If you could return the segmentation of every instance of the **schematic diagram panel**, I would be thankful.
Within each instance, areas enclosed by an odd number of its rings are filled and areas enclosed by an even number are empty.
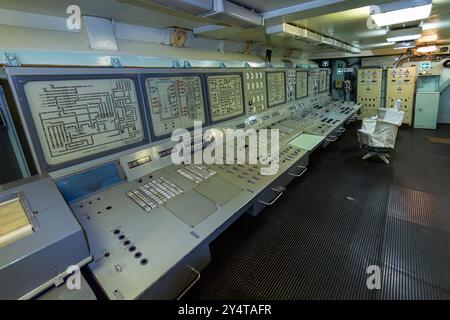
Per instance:
[[[381,97],[382,83],[383,73],[381,68],[371,68],[369,69],[362,69],[358,70],[357,91],[357,102],[361,107],[361,113],[359,116],[360,119],[371,117],[377,114],[378,110],[381,106]]]
[[[261,69],[261,70],[244,71],[244,93],[246,106],[247,110],[247,114],[254,114],[262,112],[267,109],[266,94],[266,86],[265,88],[266,80],[265,71]]]
[[[296,74],[297,79],[296,82],[296,98],[299,99],[307,96],[308,94],[308,72],[306,71],[297,71]]]
[[[320,70],[319,73],[319,93],[321,93],[327,91],[328,87],[328,71],[326,70]]]
[[[149,106],[150,107],[151,127],[153,135],[157,138],[169,135],[176,129],[181,128],[187,129],[194,127],[194,121],[198,121],[205,122],[205,112],[201,76],[180,76],[178,77],[152,77],[146,78],[145,82]]]
[[[400,110],[405,112],[403,123],[411,125],[413,120],[413,110],[415,91],[416,67],[406,67],[404,68],[388,68],[387,74],[386,97],[386,108],[393,108],[397,99],[401,100],[401,106]]]
[[[308,79],[308,86],[309,96],[311,97],[319,93],[319,70],[317,69],[311,69],[313,70],[309,70]]]
[[[131,78],[117,79],[58,80],[48,81],[29,81],[24,86],[24,90],[43,155],[48,165],[55,165],[82,158],[140,142],[145,139],[141,113],[134,82]]]
[[[267,85],[268,107],[272,107],[286,102],[286,86],[285,71],[277,71],[273,72],[267,72]]]
[[[214,122],[218,122],[227,120],[244,114],[243,94],[242,85],[242,80],[239,74],[233,75],[222,75],[214,76],[212,75],[207,77],[209,102],[211,119]]]

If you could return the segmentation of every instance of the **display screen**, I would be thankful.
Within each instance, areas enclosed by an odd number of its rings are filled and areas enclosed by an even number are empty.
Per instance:
[[[205,122],[205,116],[204,101],[202,85],[202,80],[200,76],[180,76],[176,77],[155,77],[147,78],[145,82],[150,110],[151,124],[152,132],[156,138],[169,135],[176,129],[181,128],[188,129],[194,127],[194,121],[198,121]]]
[[[267,78],[267,91],[268,107],[272,107],[286,102],[286,92],[285,71],[280,71],[278,72],[267,72],[266,76]]]
[[[242,79],[240,75],[221,75],[219,76],[208,76],[208,90],[211,118],[213,122],[218,122],[227,120],[238,116],[244,114],[244,109],[242,87]]]
[[[308,94],[308,72],[306,71],[297,71],[296,74],[296,99],[302,98],[307,96]]]
[[[114,79],[53,80],[49,81],[29,81],[24,86],[24,90],[43,154],[48,165],[55,165],[82,158],[140,142],[145,139],[145,135],[134,80],[126,78]]]

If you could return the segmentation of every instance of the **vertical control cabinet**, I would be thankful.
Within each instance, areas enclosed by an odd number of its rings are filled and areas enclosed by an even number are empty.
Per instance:
[[[415,91],[415,87],[416,71],[415,67],[407,67],[403,68],[388,68],[387,74],[386,93],[386,108],[394,108],[396,100],[401,99],[401,111],[405,112],[403,123],[411,125],[413,122],[413,111]]]
[[[414,128],[431,129],[436,129],[437,125],[437,120],[438,116],[440,95],[439,86],[439,75],[424,75],[426,76],[419,75],[417,79],[417,89],[415,105],[414,118]]]
[[[359,119],[370,117],[376,115],[378,110],[381,106],[382,77],[383,73],[381,68],[369,68],[358,70],[357,97],[357,102],[361,107],[361,112],[359,116]]]

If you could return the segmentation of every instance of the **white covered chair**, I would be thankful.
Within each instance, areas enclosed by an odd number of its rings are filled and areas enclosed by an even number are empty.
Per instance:
[[[380,109],[378,115],[378,116],[363,119],[362,126],[358,131],[358,137],[361,148],[368,152],[361,159],[367,159],[377,155],[384,163],[389,164],[390,151],[394,149],[398,130],[402,123],[404,115],[404,111],[398,111],[394,109]]]

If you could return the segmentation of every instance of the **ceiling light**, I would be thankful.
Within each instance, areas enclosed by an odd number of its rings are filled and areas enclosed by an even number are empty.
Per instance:
[[[425,19],[430,16],[432,7],[432,0],[402,0],[400,1],[390,2],[374,6],[370,6],[370,13],[373,20],[378,27],[398,24]]]
[[[416,40],[420,38],[422,30],[419,26],[415,28],[410,28],[404,29],[394,30],[387,32],[386,37],[387,41],[390,42],[400,42]]]
[[[415,45],[415,41],[410,41],[408,42],[401,42],[394,44],[393,49],[405,49],[414,48],[416,44]]]
[[[419,47],[417,49],[417,52],[422,53],[428,53],[430,52],[439,51],[439,48],[435,45],[431,45],[427,46]]]
[[[430,34],[432,35],[428,35],[422,36],[419,40],[419,42],[433,42],[437,41],[438,37],[436,34]]]

